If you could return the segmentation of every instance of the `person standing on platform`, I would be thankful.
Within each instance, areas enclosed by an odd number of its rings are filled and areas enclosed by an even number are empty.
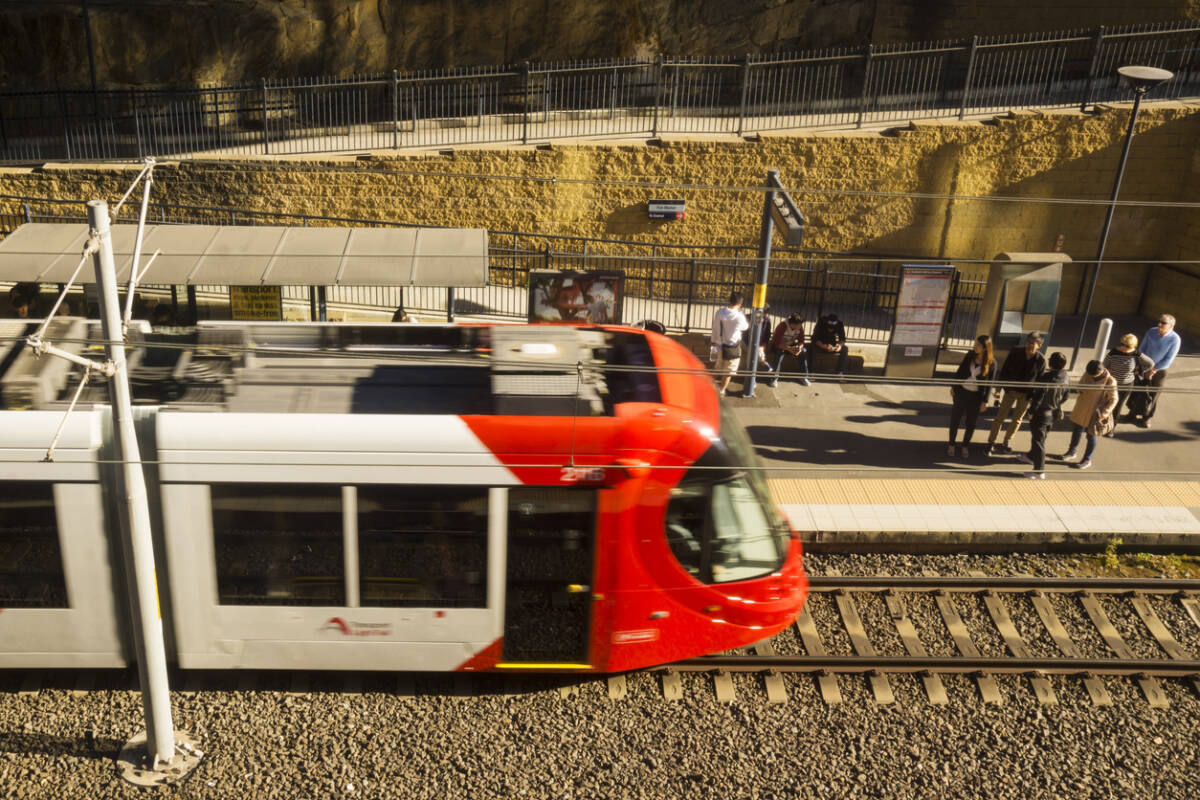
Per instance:
[[[956,441],[960,422],[965,415],[965,424],[962,444],[957,451],[960,458],[967,458],[970,453],[969,446],[975,429],[978,416],[986,407],[990,383],[995,376],[995,364],[991,339],[985,334],[977,338],[972,351],[966,354],[955,374],[956,384],[951,387],[952,404],[947,455],[953,457],[956,451]]]
[[[1141,378],[1153,369],[1154,361],[1139,351],[1137,337],[1132,334],[1125,334],[1119,341],[1119,345],[1108,352],[1103,361],[1103,365],[1113,376],[1118,386],[1118,401],[1113,413],[1114,420],[1119,419],[1136,379]],[[1114,431],[1110,431],[1105,435],[1109,437],[1114,436]]]
[[[1010,441],[1018,429],[1029,402],[1029,387],[1024,385],[1036,381],[1045,369],[1045,358],[1038,352],[1044,342],[1041,334],[1034,332],[1028,335],[1023,348],[1012,350],[1006,358],[997,378],[998,383],[1012,382],[1011,386],[1004,386],[1004,394],[989,432],[988,444],[990,453],[1011,453]],[[1012,418],[1007,428],[1002,444],[996,444],[996,440],[1011,410]],[[998,398],[1001,390],[998,386],[996,393]]]
[[[1125,419],[1145,428],[1151,428],[1151,419],[1156,412],[1160,389],[1164,383],[1167,373],[1180,349],[1181,339],[1178,333],[1174,331],[1175,317],[1169,314],[1161,314],[1156,326],[1147,331],[1141,343],[1141,352],[1155,362],[1145,377],[1149,382],[1144,412],[1138,415],[1130,414]]]
[[[1038,378],[1038,384],[1046,384],[1045,388],[1035,388],[1030,394],[1031,425],[1031,448],[1027,456],[1023,454],[1018,456],[1021,461],[1032,466],[1034,471],[1024,473],[1026,478],[1035,479],[1045,479],[1046,436],[1056,421],[1063,417],[1062,404],[1066,400],[1069,393],[1069,376],[1066,371],[1067,359],[1062,353],[1055,352],[1051,355],[1048,362],[1050,368]]]
[[[714,363],[720,395],[725,397],[731,378],[738,371],[741,355],[741,341],[743,332],[749,329],[749,324],[742,310],[743,298],[740,292],[732,291],[727,306],[717,310],[714,314],[710,339],[711,347],[711,358]]]
[[[1117,383],[1099,360],[1088,361],[1085,372],[1080,381],[1080,394],[1076,401],[1070,417],[1073,428],[1068,451],[1060,457],[1065,461],[1071,461],[1077,456],[1077,449],[1081,439],[1086,433],[1087,442],[1082,460],[1072,465],[1078,469],[1089,469],[1092,465],[1092,459],[1099,436],[1109,431],[1114,423],[1112,412],[1117,402]]]

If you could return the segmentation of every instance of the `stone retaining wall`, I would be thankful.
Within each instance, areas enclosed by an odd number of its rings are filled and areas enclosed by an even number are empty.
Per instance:
[[[1001,251],[1049,251],[1063,235],[1066,253],[1078,260],[1093,259],[1128,119],[1128,106],[1079,112],[1023,112],[984,122],[921,123],[882,133],[848,132],[768,136],[760,140],[668,140],[660,144],[554,144],[547,149],[517,148],[476,149],[445,154],[376,154],[369,158],[302,161],[214,160],[162,164],[155,173],[154,200],[164,202],[559,234],[660,243],[755,245],[758,237],[761,194],[741,187],[761,185],[768,168],[776,168],[809,219],[805,245],[828,250],[931,257],[959,263],[969,274],[980,274],[966,259],[989,259]],[[1164,102],[1144,108],[1121,194],[1122,200],[1197,202],[1199,113],[1189,104]],[[1200,213],[1194,208],[1121,207],[1115,217],[1106,257],[1110,260],[1194,259],[1200,239]],[[0,169],[0,193],[66,198],[119,197],[134,173],[132,168],[57,166],[40,169]],[[1173,302],[1191,279],[1174,273],[1165,276],[1139,265],[1108,265],[1102,272],[1094,311],[1109,314],[1137,313],[1146,303]],[[665,222],[647,220],[647,199],[675,195],[687,200],[686,220]],[[1059,311],[1074,310],[1082,269],[1067,269]],[[1093,200],[1089,206],[1006,200],[1027,197]],[[591,252],[621,252],[624,245],[592,245]],[[677,184],[717,188],[679,189]]]

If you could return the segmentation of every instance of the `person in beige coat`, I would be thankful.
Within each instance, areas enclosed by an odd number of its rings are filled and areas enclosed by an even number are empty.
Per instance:
[[[1114,425],[1113,413],[1118,401],[1117,381],[1099,361],[1093,360],[1088,363],[1079,383],[1080,392],[1069,419],[1073,426],[1069,449],[1061,458],[1066,461],[1075,459],[1081,438],[1086,434],[1087,442],[1082,460],[1072,465],[1077,469],[1086,469],[1092,467],[1092,459],[1099,436],[1108,432]]]

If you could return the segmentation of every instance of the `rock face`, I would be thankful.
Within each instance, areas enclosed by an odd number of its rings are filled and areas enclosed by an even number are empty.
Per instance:
[[[112,88],[255,81],[263,77],[304,77],[511,63],[650,56],[659,52],[683,55],[734,55],[931,38],[959,38],[976,34],[1021,32],[1195,17],[1194,0],[1152,0],[1133,6],[1115,0],[1071,6],[1035,0],[669,0],[87,0],[47,4],[36,0],[8,0],[0,6],[0,86],[10,90],[90,87],[88,32],[89,27],[98,86]]]
[[[332,75],[519,62],[523,60],[557,60],[647,56],[661,51],[688,54],[736,54],[862,40],[869,36],[875,0],[598,0],[227,0],[134,0],[130,2],[90,1],[89,14],[98,84],[115,88],[164,84],[225,83],[269,77]],[[90,84],[85,22],[80,5],[16,1],[0,9],[0,84],[9,88],[82,87]]]
[[[841,133],[763,137],[761,141],[668,139],[659,144],[556,144],[549,148],[479,148],[439,154],[378,152],[368,159],[295,161],[205,160],[161,163],[155,174],[153,202],[265,212],[260,220],[276,225],[272,212],[548,233],[589,238],[591,254],[644,254],[655,244],[686,245],[696,251],[671,249],[683,256],[711,254],[713,245],[754,247],[760,230],[761,196],[737,187],[760,186],[767,170],[775,167],[808,218],[805,247],[891,256],[910,254],[957,263],[970,279],[981,276],[979,265],[1003,251],[1048,251],[1062,235],[1066,253],[1083,262],[1093,256],[1128,118],[1129,105],[1083,114],[1076,110],[1008,115],[988,122],[924,122],[885,134]],[[1113,261],[1164,260],[1190,262],[1200,243],[1200,210],[1168,205],[1198,199],[1200,115],[1189,103],[1157,102],[1144,106],[1120,199],[1158,204],[1121,207],[1115,217],[1106,256]],[[1182,309],[1200,305],[1196,279],[1175,270],[1158,270],[1147,284],[1148,266],[1127,263],[1102,270],[1094,312],[1125,315],[1162,307]],[[64,166],[0,169],[1,194],[67,200],[121,196],[137,166]],[[687,202],[686,221],[649,220],[646,205],[657,185],[689,185],[671,192]],[[1069,313],[1078,296],[1083,271],[1077,262],[1065,269],[1060,312]],[[537,251],[546,243],[503,234],[504,246]],[[18,220],[24,212],[19,202],[0,198],[0,216]],[[1075,199],[1090,203],[1045,203],[1032,198]],[[1026,202],[997,202],[990,198],[1031,198]]]

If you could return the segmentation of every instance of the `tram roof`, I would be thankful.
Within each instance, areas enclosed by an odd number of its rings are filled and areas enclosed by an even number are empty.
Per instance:
[[[455,287],[484,287],[488,280],[488,239],[486,230],[450,228],[317,228],[286,226],[240,226],[147,224],[142,249],[143,266],[155,251],[160,251],[142,282],[153,285],[392,286]],[[88,225],[76,223],[26,223],[0,242],[0,281],[66,283],[79,262],[88,234]],[[127,282],[132,259],[137,225],[116,223],[111,230],[118,282]],[[84,283],[93,283],[90,264],[83,270]]]
[[[477,414],[555,416],[608,416],[617,402],[663,402],[650,348],[641,332],[569,325],[441,325],[207,322],[191,329],[149,329],[141,324],[131,328],[128,365],[134,403],[182,410],[262,413],[409,414]],[[0,320],[0,342],[11,341],[0,353],[0,408],[64,408],[74,395],[83,370],[57,358],[36,358],[22,342],[36,323]],[[100,338],[99,322],[64,316],[51,321],[45,338],[82,355],[87,344]],[[77,399],[83,405],[109,402],[106,378],[94,375]]]

